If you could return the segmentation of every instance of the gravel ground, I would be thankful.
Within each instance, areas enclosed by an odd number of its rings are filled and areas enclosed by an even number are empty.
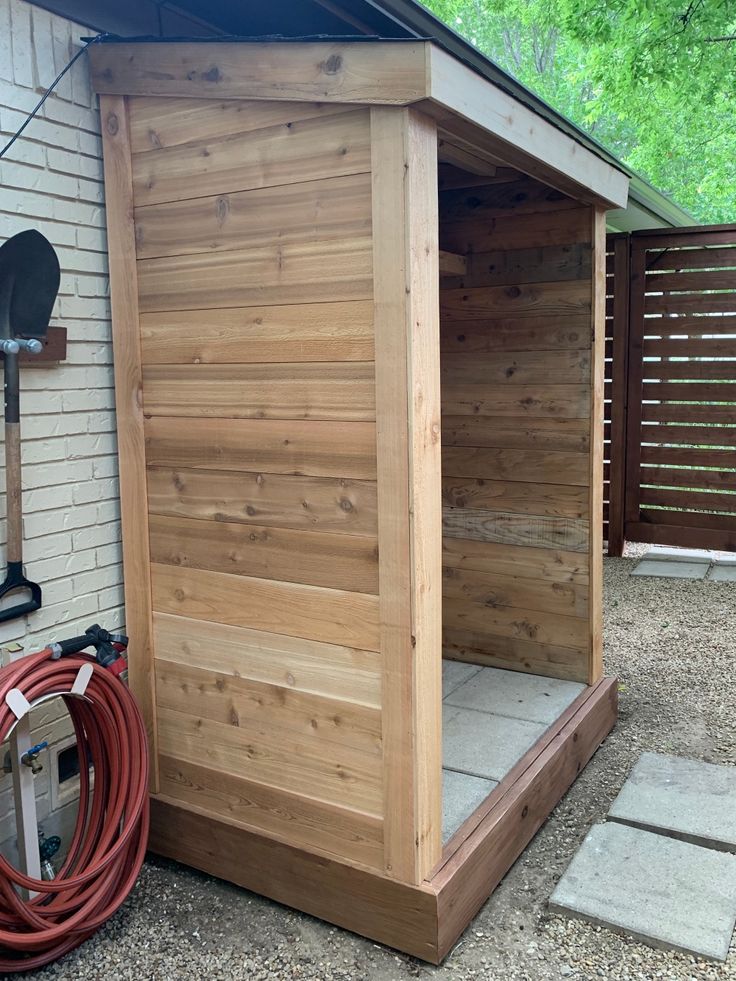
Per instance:
[[[474,979],[607,979],[625,981],[632,979],[736,979],[736,943],[725,965],[714,965],[680,954],[654,950],[599,928],[548,914],[546,906],[549,895],[592,823],[602,820],[629,771],[643,750],[663,751],[717,763],[736,763],[736,686],[734,682],[734,590],[732,585],[709,582],[630,578],[633,559],[606,559],[606,665],[620,680],[620,719],[617,727],[440,968],[431,967],[183,867],[157,860],[149,861],[130,900],[106,928],[74,954],[29,978],[120,979],[217,979],[263,981],[298,978],[328,981],[398,981],[419,977],[458,981]]]

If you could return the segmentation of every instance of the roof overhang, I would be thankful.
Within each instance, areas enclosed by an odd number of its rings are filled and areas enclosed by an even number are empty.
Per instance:
[[[90,52],[93,86],[99,94],[351,103],[418,107],[437,119],[442,133],[537,178],[581,200],[608,208],[623,209],[627,203],[629,178],[622,171],[434,43],[426,40],[393,41],[368,39],[275,41],[260,39],[205,41],[125,41],[92,45]]]

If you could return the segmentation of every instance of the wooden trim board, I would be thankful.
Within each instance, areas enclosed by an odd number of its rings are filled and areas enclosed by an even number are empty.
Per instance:
[[[132,168],[127,98],[103,95],[100,101],[103,147],[114,358],[115,388],[123,545],[126,621],[133,655],[130,665],[130,686],[140,708],[146,727],[151,755],[150,788],[155,792],[158,788],[158,762],[155,714],[155,692],[148,509],[142,395],[142,370],[138,316],[138,289],[133,211]]]
[[[162,797],[153,797],[150,850],[236,884],[432,963],[440,963],[578,775],[615,723],[617,707],[617,679],[605,678],[585,692],[569,713],[564,713],[525,757],[512,782],[504,781],[483,806],[483,818],[452,852],[447,848],[441,865],[428,880],[416,885],[402,884],[387,876],[318,855],[266,836],[206,817]]]
[[[598,202],[614,208],[626,207],[629,180],[626,175],[431,41],[409,41],[351,42],[253,43],[234,42],[112,43],[93,45],[89,52],[93,89],[100,94],[188,97],[222,100],[236,99],[402,106],[412,105],[439,118],[445,128],[456,119],[462,131],[449,127],[472,154],[516,167],[587,202]],[[479,145],[472,131],[493,140],[493,146]],[[470,135],[461,127],[471,125]]]

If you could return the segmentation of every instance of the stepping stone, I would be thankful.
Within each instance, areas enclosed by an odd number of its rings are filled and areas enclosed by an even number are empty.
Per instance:
[[[710,559],[684,561],[677,559],[649,559],[645,557],[638,564],[631,573],[634,576],[644,576],[685,579],[704,579],[710,567]]]
[[[552,911],[607,927],[653,946],[673,949],[715,960],[725,960],[736,920],[736,856],[704,848],[668,837],[611,822],[593,827],[554,891],[549,904]]]
[[[451,770],[443,769],[442,802],[442,839],[444,844],[473,812],[488,796],[497,785],[496,781],[489,780]]]
[[[442,676],[443,698],[444,700],[447,696],[471,677],[482,670],[481,666],[459,661],[443,659],[442,666]]]
[[[539,723],[552,724],[586,687],[582,684],[501,669],[483,668],[453,690],[446,698],[447,704]]]
[[[445,706],[443,712],[443,767],[496,781],[501,780],[512,767],[547,729],[547,725],[488,714],[468,709]]]
[[[644,753],[630,774],[609,812],[609,819],[672,836],[682,840],[712,848],[736,853],[736,767],[710,764],[661,754]]]
[[[647,551],[643,557],[645,560],[650,559],[680,561],[684,562],[699,561],[711,562],[714,554],[709,550],[680,548],[658,545],[654,545]]]
[[[711,569],[707,579],[712,581],[723,582],[736,582],[736,563],[718,561]]]

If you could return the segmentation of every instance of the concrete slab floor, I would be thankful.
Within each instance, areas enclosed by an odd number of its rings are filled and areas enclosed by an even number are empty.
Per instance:
[[[631,576],[649,576],[666,578],[689,579],[704,579],[710,567],[710,560],[692,561],[687,562],[673,559],[651,559],[644,557],[631,572]]]
[[[445,697],[446,704],[551,725],[586,687],[582,684],[543,677],[526,673],[489,668],[484,668],[456,687]]]
[[[444,845],[459,827],[486,798],[497,785],[496,781],[489,780],[443,768],[442,803],[442,839]]]
[[[452,692],[463,684],[470,678],[482,670],[481,666],[454,660],[443,659],[442,666],[442,696],[444,701]]]
[[[551,910],[624,932],[646,943],[721,961],[725,960],[736,920],[736,856],[707,849],[657,834],[611,822],[593,827],[554,891],[549,904]]]
[[[668,835],[703,846],[736,853],[736,767],[712,764],[655,753],[644,753],[631,772],[609,812],[609,819]]]
[[[451,707],[446,704],[443,708],[443,765],[448,768],[488,779],[499,781],[547,729],[548,725],[493,715],[469,709]]]

